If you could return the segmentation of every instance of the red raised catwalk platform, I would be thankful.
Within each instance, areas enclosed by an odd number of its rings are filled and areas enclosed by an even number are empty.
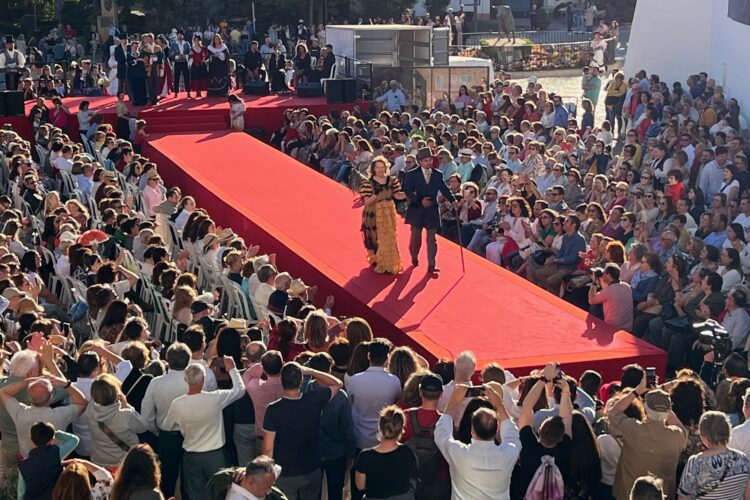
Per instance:
[[[466,273],[462,272],[459,246],[439,238],[438,263],[442,270],[437,279],[426,274],[426,265],[408,269],[400,276],[378,275],[367,265],[360,230],[362,206],[353,192],[244,133],[221,132],[152,136],[144,146],[144,154],[156,162],[167,184],[181,186],[185,192],[196,196],[199,205],[207,208],[218,225],[230,226],[249,242],[260,244],[264,251],[277,253],[279,267],[319,287],[319,300],[331,292],[336,298],[335,312],[364,316],[372,324],[376,335],[387,336],[397,343],[411,345],[431,361],[471,349],[476,355],[479,367],[493,360],[510,369],[536,368],[551,360],[560,361],[568,373],[579,374],[586,369],[596,369],[608,379],[619,379],[621,366],[633,362],[656,367],[663,373],[666,354],[646,342],[609,325],[478,256],[465,252]],[[398,225],[401,259],[408,265],[409,228],[402,224]]]
[[[172,95],[160,100],[156,106],[133,107],[127,100],[132,115],[147,121],[146,133],[177,133],[225,130],[229,129],[229,104],[227,98],[194,97],[189,100],[183,91],[176,98]],[[264,96],[249,96],[239,92],[234,92],[246,104],[245,127],[263,129],[267,138],[274,132],[283,126],[284,110],[306,108],[316,116],[326,115],[330,110],[352,109],[357,105],[365,106],[369,103],[328,104],[325,97],[301,98],[293,94],[283,94]],[[78,139],[77,113],[81,102],[88,101],[90,110],[94,110],[104,118],[104,122],[116,126],[117,119],[116,108],[116,96],[94,97],[78,97],[64,98],[63,103],[70,112],[70,120],[69,133],[74,140]],[[0,123],[7,122],[12,123],[15,129],[23,130],[24,137],[31,132],[30,124],[26,117],[15,117],[11,119],[0,118]],[[35,102],[26,102],[26,116]],[[47,106],[52,107],[51,102],[47,100]]]

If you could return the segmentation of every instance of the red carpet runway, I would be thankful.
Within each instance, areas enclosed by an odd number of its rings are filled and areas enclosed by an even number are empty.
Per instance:
[[[229,128],[229,104],[226,98],[197,98],[187,99],[185,93],[181,93],[178,98],[170,96],[159,101],[158,105],[151,107],[130,107],[132,114],[147,121],[146,132],[151,133],[168,133],[201,132],[217,130],[225,130]],[[261,128],[266,130],[266,137],[283,126],[283,110],[305,107],[317,116],[324,115],[333,109],[339,110],[352,109],[354,103],[338,104],[328,104],[325,97],[315,98],[299,98],[294,95],[247,96],[240,92],[236,93],[246,104],[245,128]],[[95,110],[104,117],[105,122],[116,126],[116,97],[106,96],[104,97],[69,97],[62,101],[71,113],[70,133],[73,140],[78,140],[78,130],[76,114],[83,100],[89,101],[91,110]],[[26,116],[35,103],[28,102],[26,108]],[[22,117],[11,120],[15,127],[17,121],[29,120]],[[48,100],[48,107],[52,106]]]
[[[361,315],[371,322],[377,334],[414,347],[431,360],[454,356],[467,348],[476,354],[480,367],[493,360],[508,368],[533,368],[553,359],[561,362],[569,373],[577,374],[587,368],[596,369],[609,378],[619,378],[622,365],[634,362],[664,370],[665,354],[649,344],[590,317],[586,313],[477,256],[466,253],[466,275],[462,275],[459,247],[445,240],[439,240],[438,263],[442,270],[438,279],[426,276],[426,256],[421,257],[422,265],[399,276],[377,275],[367,266],[359,229],[361,208],[353,192],[243,133],[222,132],[150,137],[143,153],[156,162],[167,183],[181,186],[185,192],[196,196],[199,205],[207,208],[219,225],[231,226],[249,242],[258,243],[265,251],[277,253],[279,267],[320,287],[317,303],[330,293],[336,296],[335,312]],[[399,245],[403,261],[408,264],[408,227],[399,225]]]

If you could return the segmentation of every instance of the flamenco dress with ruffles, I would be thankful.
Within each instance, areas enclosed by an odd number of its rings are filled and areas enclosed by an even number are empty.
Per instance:
[[[402,192],[400,184],[396,177],[389,176],[386,182],[382,184],[371,178],[364,182],[360,188],[360,193],[363,198],[375,196],[377,201],[364,207],[362,225],[361,229],[364,237],[364,244],[367,251],[367,260],[377,273],[402,274],[403,269],[397,244],[397,233],[396,228],[397,214],[393,194]]]

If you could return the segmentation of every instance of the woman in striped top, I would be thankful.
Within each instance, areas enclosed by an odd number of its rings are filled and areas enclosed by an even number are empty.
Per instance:
[[[750,462],[744,453],[727,447],[730,434],[730,424],[725,414],[717,411],[708,411],[702,415],[699,424],[701,440],[706,447],[705,451],[692,456],[688,460],[681,478],[678,494],[680,500],[693,499],[741,500],[750,498]]]

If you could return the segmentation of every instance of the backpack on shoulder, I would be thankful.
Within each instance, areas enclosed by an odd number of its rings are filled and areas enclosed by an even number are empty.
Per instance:
[[[537,469],[528,487],[524,496],[524,500],[563,500],[564,496],[564,483],[559,469],[555,463],[554,457],[546,455],[541,458],[541,463]]]

